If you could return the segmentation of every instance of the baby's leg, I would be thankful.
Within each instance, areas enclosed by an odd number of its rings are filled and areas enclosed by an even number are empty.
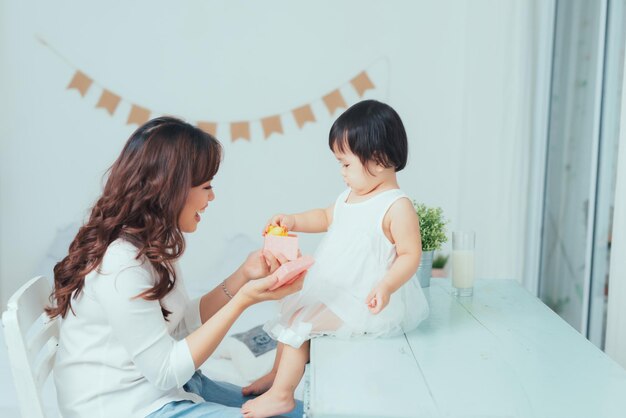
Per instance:
[[[273,364],[272,370],[249,385],[241,389],[244,396],[259,395],[263,394],[271,387],[276,375],[282,353],[283,346],[284,344],[279,342],[277,348],[274,365]],[[302,308],[299,308],[292,316],[289,321],[289,325],[292,325],[295,320],[302,312]]]
[[[249,401],[244,404],[242,408],[242,413],[245,418],[263,418],[286,413],[290,411],[295,407],[294,392],[304,373],[305,366],[309,359],[309,352],[310,342],[306,341],[297,349],[287,345],[284,346],[275,379],[271,388],[264,394],[255,399]]]
[[[331,331],[339,329],[343,322],[331,311],[325,305],[321,304],[313,310],[304,314],[303,320],[309,322],[313,322],[313,332]],[[278,371],[281,355],[283,348],[283,344],[279,343],[277,349],[275,360],[272,370],[248,386],[242,388],[242,394],[246,396],[263,394],[270,389]],[[290,320],[290,325],[302,314],[303,308],[297,310]]]
[[[328,332],[337,330],[343,325],[343,321],[329,309],[324,305],[320,305],[317,309],[307,315],[307,322],[311,322],[313,325],[312,332],[317,333],[323,333],[324,331]]]
[[[257,395],[264,393],[269,390],[273,383],[277,372],[283,348],[283,344],[278,342],[277,348],[274,365],[273,364],[272,370],[249,385],[241,389],[244,396]]]

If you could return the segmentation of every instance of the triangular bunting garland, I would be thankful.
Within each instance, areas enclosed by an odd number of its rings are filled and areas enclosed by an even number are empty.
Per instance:
[[[284,118],[288,113],[292,114],[298,129],[302,129],[307,123],[315,123],[317,119],[311,106],[319,99],[314,100],[292,109],[288,112],[279,113],[271,116],[262,117],[254,121],[244,120],[233,122],[201,120],[196,123],[199,128],[216,137],[218,125],[229,125],[231,141],[243,140],[251,141],[250,122],[260,121],[263,137],[267,139],[274,134],[284,134]],[[105,109],[109,115],[113,116],[118,109],[121,102],[130,103],[130,109],[127,120],[127,124],[141,125],[148,121],[153,113],[162,114],[164,112],[154,112],[148,108],[129,102],[123,97],[100,85],[79,69],[73,68],[74,72],[73,76],[66,89],[76,89],[83,98],[94,84],[102,91],[95,107]],[[348,107],[341,90],[346,83],[320,98],[331,116],[334,116],[338,109],[344,109]],[[360,99],[367,91],[376,88],[366,69],[360,72],[348,82]],[[40,40],[43,45],[51,49],[68,62],[44,40]]]

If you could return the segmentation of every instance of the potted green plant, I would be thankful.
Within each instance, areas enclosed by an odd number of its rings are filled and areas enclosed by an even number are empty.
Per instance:
[[[443,216],[443,210],[439,207],[428,207],[424,204],[413,201],[413,204],[419,219],[420,230],[422,243],[422,254],[419,267],[416,273],[421,286],[426,287],[430,286],[430,282],[432,274],[433,255],[435,250],[439,250],[442,244],[447,241],[446,228],[447,221]]]
[[[445,277],[445,273],[444,269],[449,257],[448,255],[439,254],[435,254],[433,259],[432,266],[432,277],[439,277],[437,278]]]

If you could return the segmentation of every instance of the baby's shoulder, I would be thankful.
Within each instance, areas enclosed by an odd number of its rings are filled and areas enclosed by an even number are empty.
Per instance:
[[[349,188],[345,189],[338,195],[333,203],[335,205],[343,203],[346,201],[351,192],[351,190],[352,189]]]
[[[417,216],[415,209],[412,202],[408,196],[404,195],[393,201],[388,209],[387,213],[391,218],[401,216]]]

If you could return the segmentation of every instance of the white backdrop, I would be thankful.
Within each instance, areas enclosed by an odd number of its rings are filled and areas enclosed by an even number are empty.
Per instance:
[[[391,103],[404,120],[410,140],[410,161],[399,177],[401,187],[417,200],[443,208],[452,228],[476,229],[478,277],[523,279],[527,208],[541,196],[528,194],[528,179],[533,162],[529,157],[533,143],[531,122],[534,54],[541,39],[534,39],[537,1],[322,1],[311,4],[283,1],[250,2],[238,0],[165,2],[161,1],[0,1],[0,299],[4,305],[10,294],[31,276],[46,271],[45,262],[55,242],[63,241],[63,229],[83,219],[101,190],[102,176],[136,126],[125,125],[130,102],[195,121],[201,119],[222,121],[257,120],[311,102],[317,121],[299,130],[285,117],[285,134],[262,139],[258,122],[252,123],[252,140],[231,142],[226,124],[218,126],[217,137],[224,143],[225,159],[215,182],[216,199],[206,212],[197,233],[188,237],[188,247],[181,264],[187,277],[209,278],[212,271],[221,271],[232,238],[242,233],[260,242],[260,232],[267,218],[276,211],[297,211],[330,204],[343,187],[337,164],[327,146],[327,132],[340,110],[331,117],[318,99],[339,85],[350,103],[358,99],[344,84],[364,69],[370,69],[376,88],[365,95]],[[91,87],[85,98],[66,88],[77,68],[125,99],[113,116],[95,107],[101,90]],[[320,237],[303,237],[303,252],[312,252]]]

